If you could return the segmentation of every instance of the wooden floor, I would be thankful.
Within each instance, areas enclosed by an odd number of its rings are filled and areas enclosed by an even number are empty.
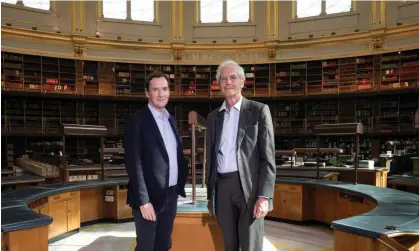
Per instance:
[[[62,240],[50,244],[49,251],[112,251],[116,250],[121,251],[133,251],[135,247],[135,231],[134,222],[119,224],[97,224],[80,229],[79,233]],[[333,251],[333,233],[330,227],[320,226],[308,226],[294,225],[285,223],[269,221],[265,221],[265,239],[263,251]]]

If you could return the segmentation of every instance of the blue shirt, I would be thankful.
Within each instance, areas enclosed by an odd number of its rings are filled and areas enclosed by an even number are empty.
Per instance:
[[[220,112],[225,110],[224,115],[222,131],[219,149],[217,149],[217,172],[222,173],[232,172],[238,170],[236,157],[237,155],[237,134],[240,114],[240,110],[242,102],[242,96],[239,101],[228,111],[226,105],[225,100],[219,110]]]
[[[149,103],[148,107],[152,113],[155,120],[157,124],[162,137],[168,154],[169,160],[169,186],[173,186],[177,184],[178,176],[178,171],[177,150],[177,144],[176,137],[173,131],[169,121],[170,115],[165,108],[161,114],[156,108]]]

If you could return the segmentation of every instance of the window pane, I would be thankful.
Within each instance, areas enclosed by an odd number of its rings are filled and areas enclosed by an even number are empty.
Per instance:
[[[297,18],[301,18],[305,17],[316,16],[320,15],[321,11],[321,0],[297,0]]]
[[[249,0],[227,0],[227,18],[228,22],[248,22],[249,20]]]
[[[34,8],[46,10],[49,10],[50,8],[50,0],[24,0],[23,2],[24,6]]]
[[[127,15],[126,4],[127,6],[126,0],[103,0],[103,14],[105,18],[124,19],[126,19]]]
[[[133,20],[146,21],[153,22],[154,20],[154,0],[131,0],[131,17]]]
[[[326,3],[326,13],[329,14],[344,12],[346,12],[350,11],[351,7],[351,0],[327,0]]]
[[[16,4],[17,0],[1,0],[1,2],[12,4]]]
[[[223,4],[222,0],[200,0],[200,18],[202,23],[213,23],[222,22],[223,15],[222,14]]]

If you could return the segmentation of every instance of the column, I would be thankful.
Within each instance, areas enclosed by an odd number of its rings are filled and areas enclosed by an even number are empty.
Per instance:
[[[184,16],[183,12],[184,6],[184,2],[182,1],[172,1],[171,4],[172,4],[171,11],[171,40],[179,41],[180,40],[184,40],[183,35],[184,28],[183,30]]]
[[[126,20],[130,21],[132,20],[131,13],[131,2],[132,1],[128,0],[126,2],[127,15]]]
[[[222,23],[226,23],[228,22],[227,17],[227,1],[225,0],[223,2],[223,18]]]
[[[326,0],[322,0],[321,5],[321,11],[320,15],[326,15],[327,14],[326,11]]]

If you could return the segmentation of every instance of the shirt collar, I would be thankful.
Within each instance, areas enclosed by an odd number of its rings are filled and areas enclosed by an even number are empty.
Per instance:
[[[164,118],[169,119],[170,115],[166,109],[164,109],[162,113],[158,111],[157,110],[152,104],[148,103],[148,107],[153,115],[153,116],[155,119],[160,118]]]
[[[236,108],[239,112],[240,110],[243,98],[242,95],[239,100],[233,107],[234,108]],[[224,101],[222,105],[219,110],[219,112],[224,111],[222,110],[227,110],[226,102]]]

